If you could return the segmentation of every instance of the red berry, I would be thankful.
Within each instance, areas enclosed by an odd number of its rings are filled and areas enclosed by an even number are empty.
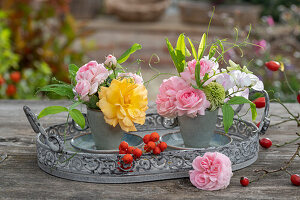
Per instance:
[[[241,185],[245,187],[248,186],[249,182],[249,179],[246,177],[241,177],[240,182]]]
[[[252,102],[256,105],[256,108],[264,108],[265,106],[265,97],[260,97],[256,99]]]
[[[260,122],[255,125],[259,128],[260,124]]]
[[[151,150],[151,148],[146,144],[144,147],[144,149],[146,152],[150,152]]]
[[[158,145],[158,146],[160,149],[162,153],[166,148],[167,150],[167,143],[163,142],[160,142]]]
[[[17,90],[15,85],[9,84],[7,87],[6,92],[7,96],[11,96],[15,95],[16,91]]]
[[[300,105],[300,91],[299,91],[297,96],[297,100]],[[0,84],[1,86],[1,82]]]
[[[294,174],[290,176],[292,177],[290,178],[293,185],[298,186],[300,186],[300,176],[298,174]]]
[[[122,141],[119,146],[119,150],[122,150],[127,151],[128,147],[128,143],[124,141]]]
[[[21,79],[21,73],[19,71],[15,71],[10,74],[10,78],[13,82],[18,83]]]
[[[270,62],[266,62],[265,65],[269,70],[273,71],[277,71],[280,67],[280,63],[275,61],[268,61]]]
[[[155,142],[151,141],[150,142],[149,141],[147,145],[151,150],[155,149],[156,145]]]
[[[128,155],[129,154],[133,154],[133,152],[135,148],[131,146],[129,146],[127,150]]]
[[[0,86],[5,83],[5,79],[0,75]]]
[[[159,147],[155,147],[153,151],[154,156],[155,155],[159,155],[161,153],[161,149]]]
[[[137,149],[134,149],[133,154],[136,158],[140,158],[142,155],[142,150],[138,149],[140,148],[135,148]]]
[[[260,145],[265,148],[270,148],[272,145],[272,141],[268,138],[263,138],[259,140]]]
[[[121,149],[120,151],[119,149],[119,154],[127,154],[127,152],[126,151]]]
[[[144,136],[143,139],[144,143],[147,144],[148,144],[148,143],[150,140],[150,134],[148,134]]]
[[[124,163],[129,164],[131,164],[133,162],[133,158],[131,154],[127,154],[125,155],[124,155],[122,159]]]
[[[157,132],[153,132],[152,134],[151,132],[150,139],[151,141],[156,142],[160,139],[160,137],[158,133]]]

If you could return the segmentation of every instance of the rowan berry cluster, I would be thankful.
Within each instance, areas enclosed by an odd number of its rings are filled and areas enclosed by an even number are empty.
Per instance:
[[[123,166],[123,164],[128,165],[133,163],[133,160],[135,160],[141,157],[143,153],[148,153],[152,152],[154,155],[158,155],[166,149],[167,149],[167,144],[164,142],[160,141],[160,136],[157,132],[153,132],[153,133],[145,135],[143,138],[144,145],[143,148],[143,152],[141,149],[130,146],[129,146],[127,142],[123,141],[120,143],[119,148],[119,154],[125,154],[121,159],[121,166]]]

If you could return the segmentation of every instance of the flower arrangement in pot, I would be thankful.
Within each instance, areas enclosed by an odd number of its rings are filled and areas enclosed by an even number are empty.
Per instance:
[[[204,33],[197,52],[191,39],[182,34],[178,38],[176,48],[172,46],[167,38],[166,43],[173,62],[179,74],[164,80],[160,86],[156,101],[158,113],[163,117],[172,118],[178,118],[179,126],[185,145],[194,148],[207,147],[215,131],[216,122],[219,108],[222,108],[224,129],[227,133],[233,122],[235,112],[231,105],[238,104],[250,104],[250,108],[252,113],[252,119],[255,120],[257,114],[255,104],[248,99],[249,95],[249,90],[252,89],[259,91],[264,89],[262,81],[244,66],[242,67],[230,60],[227,63],[224,59],[224,55],[230,48],[237,47],[239,48],[247,43],[245,39],[242,43],[230,43],[225,40],[218,40],[210,44],[206,44],[206,33]],[[220,69],[219,65],[221,60],[227,64],[227,68]],[[188,40],[192,53],[190,53],[185,43],[186,38]],[[203,56],[207,47],[210,47],[207,56]],[[226,51],[224,44],[232,44]],[[187,60],[191,55],[194,59]]]
[[[145,120],[145,112],[148,108],[147,91],[143,84],[143,80],[139,72],[135,73],[128,72],[120,65],[127,60],[129,56],[137,50],[141,49],[141,45],[135,43],[131,48],[126,51],[122,56],[117,59],[113,55],[108,55],[104,63],[98,63],[95,61],[91,61],[81,67],[71,64],[69,70],[71,84],[60,82],[56,84],[49,85],[40,89],[40,91],[53,92],[63,96],[68,96],[74,103],[68,108],[61,106],[51,106],[46,108],[39,114],[38,118],[51,114],[55,114],[61,112],[68,112],[75,122],[83,128],[85,127],[85,119],[81,112],[74,107],[84,103],[87,107],[87,115],[88,125],[91,129],[95,144],[98,149],[117,149],[119,145],[124,132],[136,131],[135,124],[144,124]]]

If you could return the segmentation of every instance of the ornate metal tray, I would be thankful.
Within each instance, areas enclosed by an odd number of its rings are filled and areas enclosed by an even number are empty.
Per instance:
[[[132,166],[129,170],[121,171],[119,162],[120,156],[117,154],[97,154],[81,152],[75,149],[70,145],[70,141],[73,137],[84,133],[88,133],[90,129],[82,130],[78,130],[77,125],[70,121],[68,125],[64,124],[54,125],[44,129],[34,113],[26,106],[24,106],[24,111],[33,129],[38,134],[36,139],[38,164],[41,169],[50,174],[59,177],[79,181],[103,183],[117,183],[140,182],[168,179],[187,177],[189,176],[188,172],[192,167],[192,162],[194,158],[207,152],[218,151],[228,156],[232,163],[233,170],[237,170],[249,166],[257,160],[259,148],[259,135],[264,134],[268,127],[269,123],[268,113],[269,107],[269,100],[267,96],[265,112],[262,117],[261,123],[259,128],[251,122],[235,119],[233,124],[228,133],[233,140],[230,144],[218,147],[212,147],[204,149],[178,150],[166,151],[157,156],[150,154],[145,154],[138,160],[134,161]],[[166,125],[169,121],[155,113],[146,115],[146,123],[142,126],[137,127],[138,131],[147,132],[157,130],[168,132],[178,130],[178,126],[172,129],[166,129]],[[218,132],[223,132],[222,116],[219,116],[216,126]]]

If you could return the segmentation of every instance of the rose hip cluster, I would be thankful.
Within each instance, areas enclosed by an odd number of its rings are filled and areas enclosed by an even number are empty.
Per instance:
[[[129,146],[127,142],[123,141],[120,143],[119,148],[119,154],[126,154],[122,157],[122,161],[126,164],[131,164],[135,158],[136,159],[137,159],[141,157],[143,153],[148,152],[146,153],[151,152],[155,155],[157,155],[164,151],[167,147],[167,144],[164,142],[162,142],[161,143],[159,134],[157,132],[153,132],[153,133],[145,135],[143,138],[143,140],[145,144],[143,148],[144,150],[142,151],[141,149],[130,146]]]

